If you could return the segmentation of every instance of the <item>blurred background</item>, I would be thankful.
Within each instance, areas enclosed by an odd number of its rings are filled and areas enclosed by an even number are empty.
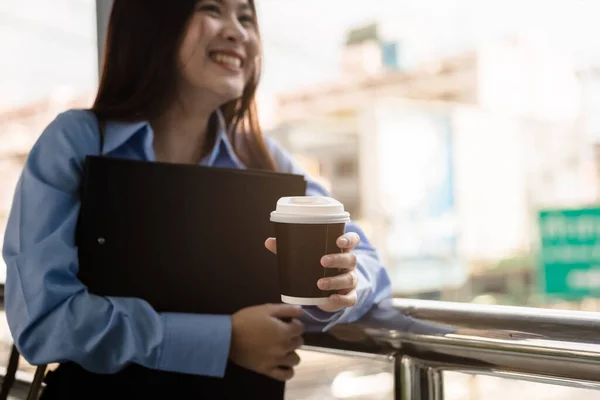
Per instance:
[[[276,138],[345,205],[377,247],[391,275],[395,296],[454,301],[600,311],[600,47],[599,2],[588,0],[256,0],[264,44],[264,71],[258,99],[264,133]],[[29,149],[47,124],[62,110],[91,106],[98,80],[96,2],[92,0],[0,0],[0,231],[3,235],[14,187]],[[391,398],[389,366],[371,364],[356,373],[356,361],[306,353],[305,373],[291,383],[294,399]],[[516,391],[509,398],[554,399],[598,399],[598,393],[551,388],[487,378],[447,374],[446,388],[448,399],[495,399],[493,387]],[[6,326],[0,339],[6,348],[12,342]],[[322,365],[337,369],[335,373],[317,376]],[[379,387],[378,393],[362,393],[367,386]]]

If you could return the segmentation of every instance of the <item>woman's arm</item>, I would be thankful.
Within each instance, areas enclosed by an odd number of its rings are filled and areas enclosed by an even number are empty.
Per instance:
[[[357,298],[356,305],[335,313],[328,313],[313,307],[306,307],[307,315],[314,321],[327,324],[326,329],[338,323],[355,321],[364,315],[374,305],[391,298],[391,283],[385,268],[382,264],[376,251],[370,243],[360,226],[355,222],[351,222],[346,225],[346,232],[354,232],[360,236],[360,244],[353,250],[358,260],[356,271],[358,275]],[[267,137],[267,144],[280,172],[303,175],[307,182],[307,189],[306,194],[310,196],[330,196],[327,190],[311,178],[298,162],[273,139]]]
[[[17,347],[23,356],[34,365],[58,362],[73,361],[91,371],[101,373],[113,373],[132,362],[154,369],[220,377],[224,375],[229,353],[231,333],[231,317],[166,313],[158,313],[144,300],[129,298],[102,297],[91,294],[77,278],[78,266],[77,250],[74,243],[75,228],[80,206],[78,194],[85,154],[98,154],[99,140],[94,116],[84,111],[72,111],[59,115],[45,130],[31,151],[18,183],[5,235],[3,254],[7,267],[5,299],[7,319]]]

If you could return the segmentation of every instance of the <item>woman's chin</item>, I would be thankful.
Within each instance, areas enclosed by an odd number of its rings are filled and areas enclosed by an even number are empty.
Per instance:
[[[243,95],[244,87],[244,83],[235,81],[235,82],[225,80],[221,82],[214,82],[215,84],[212,88],[212,92],[217,96],[222,104],[223,104],[239,99]]]

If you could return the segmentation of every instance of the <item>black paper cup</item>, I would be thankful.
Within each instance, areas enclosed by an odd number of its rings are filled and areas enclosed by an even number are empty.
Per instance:
[[[321,266],[321,258],[325,255],[343,252],[336,244],[337,239],[344,234],[346,224],[350,219],[342,204],[336,200],[326,197],[307,196],[303,197],[284,197],[278,201],[276,211],[271,213],[271,220],[275,226],[275,234],[277,242],[278,271],[282,302],[297,305],[323,305],[328,303],[329,296],[335,291],[324,291],[318,288],[317,283],[321,278],[339,275],[342,271]]]

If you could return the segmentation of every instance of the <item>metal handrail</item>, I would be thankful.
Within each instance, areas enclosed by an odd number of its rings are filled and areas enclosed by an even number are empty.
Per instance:
[[[463,303],[396,299],[372,309],[360,320],[351,324],[339,324],[326,332],[310,328],[305,335],[306,349],[367,357],[383,357],[395,361],[395,398],[403,400],[443,400],[443,371],[452,371],[499,376],[546,383],[600,390],[600,313],[515,307],[478,305]]]
[[[600,313],[533,308],[481,305],[431,301],[397,299],[373,309],[361,320],[353,324],[335,326],[327,333],[307,333],[306,341],[310,348],[322,351],[351,352],[364,355],[383,354],[395,360],[396,399],[409,400],[438,400],[443,398],[443,371],[452,371],[499,376],[576,387],[600,389]]]

